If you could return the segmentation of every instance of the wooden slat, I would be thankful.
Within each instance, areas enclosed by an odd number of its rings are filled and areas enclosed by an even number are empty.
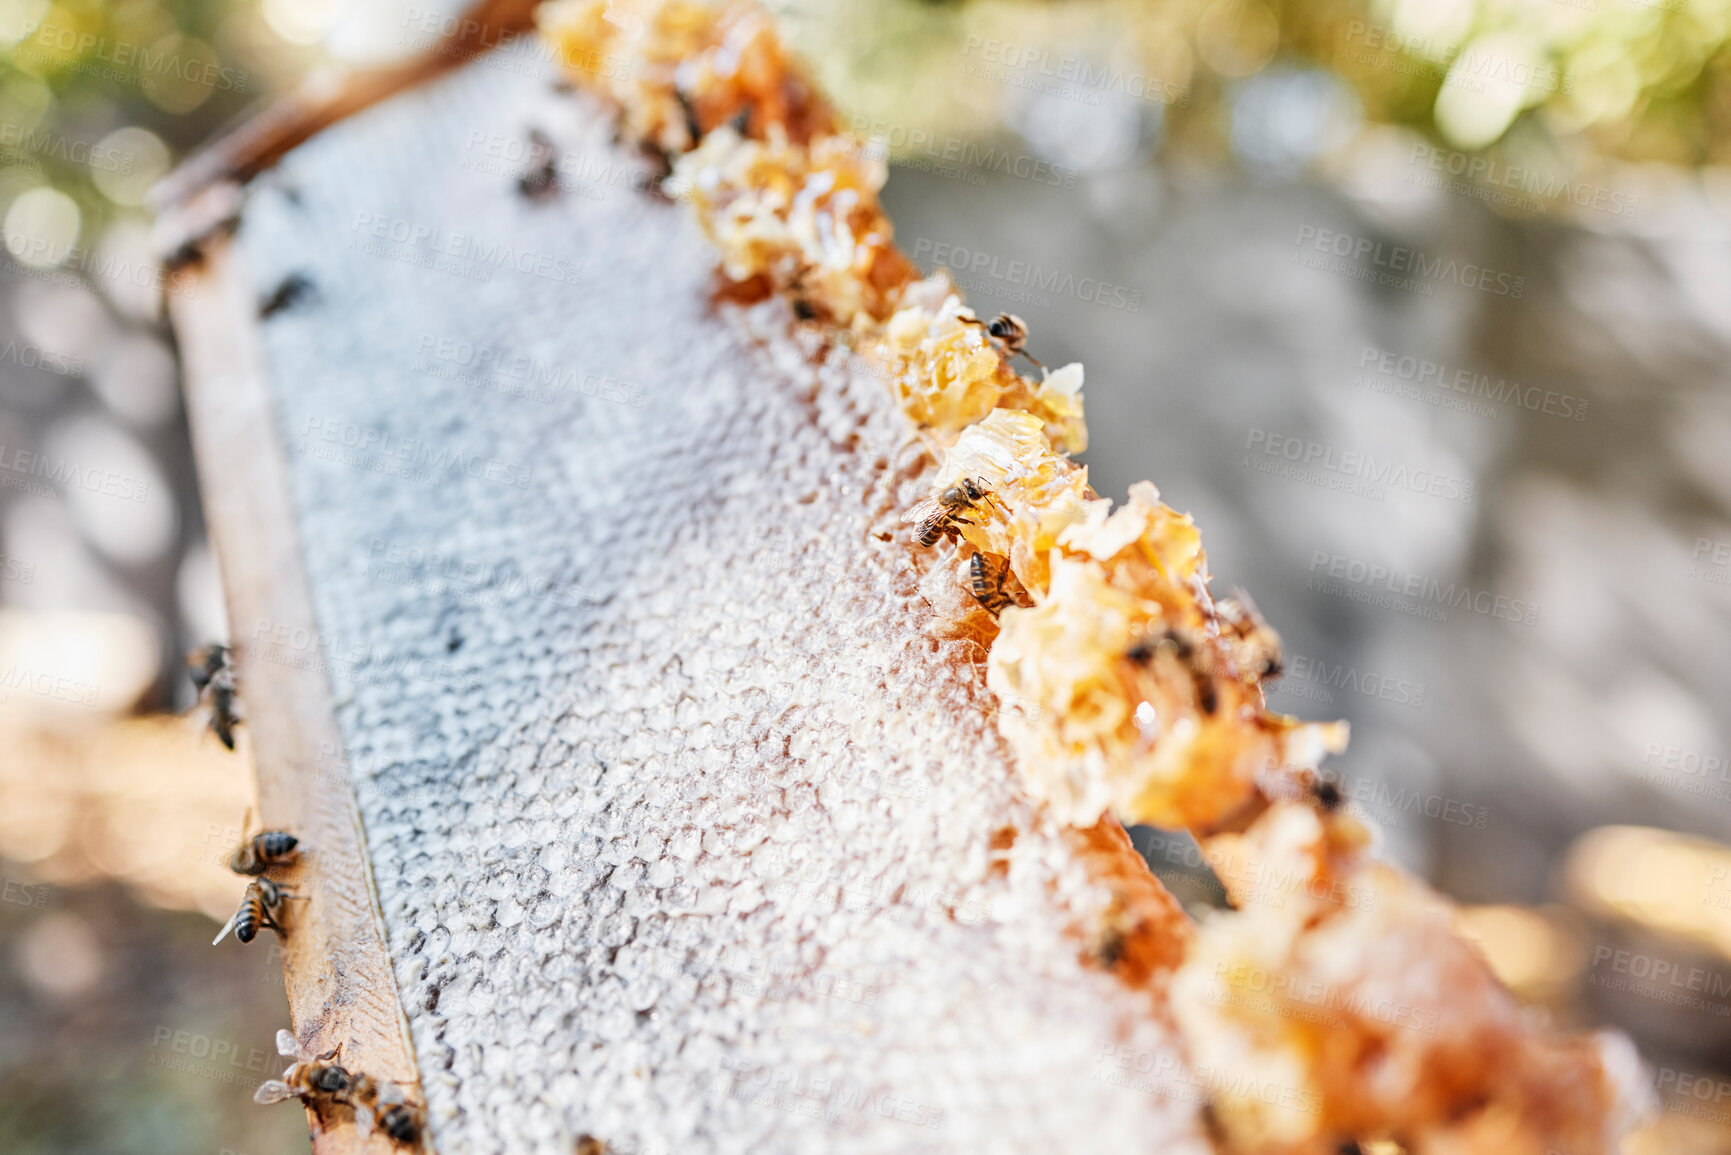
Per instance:
[[[295,833],[300,839],[301,859],[280,875],[304,900],[289,902],[282,953],[294,1034],[310,1054],[341,1047],[340,1061],[350,1069],[406,1083],[418,1077],[385,946],[382,920],[326,676],[317,668],[248,660],[247,631],[259,623],[319,636],[270,404],[254,295],[227,239],[212,240],[201,262],[177,272],[167,297],[181,342],[187,404],[206,518],[223,577],[246,718],[240,734],[252,747],[263,824]],[[332,1119],[313,1136],[316,1155],[360,1155],[394,1150],[378,1133],[365,1142],[347,1119]],[[217,949],[265,949],[259,940],[243,948],[230,938]]]

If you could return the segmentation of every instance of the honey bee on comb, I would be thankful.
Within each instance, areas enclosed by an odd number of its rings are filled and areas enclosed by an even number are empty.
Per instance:
[[[1008,559],[976,552],[969,558],[969,571],[970,591],[981,606],[995,617],[1010,605],[1027,605],[1026,597],[1012,573]]]
[[[982,478],[968,477],[960,480],[942,491],[937,497],[923,499],[903,515],[903,521],[917,523],[915,539],[921,547],[931,547],[942,537],[956,534],[955,523],[973,524],[970,520],[962,516],[983,502],[994,499],[991,491]]]
[[[1025,349],[1029,334],[1026,323],[1017,315],[1001,313],[989,322],[968,316],[958,317],[962,322],[984,328],[989,336],[999,341],[1005,361],[1010,361],[1017,355],[1021,355],[1044,372],[1045,366]]]
[[[530,152],[527,168],[517,177],[517,187],[521,195],[531,200],[545,200],[556,194],[559,188],[559,170],[553,141],[541,128],[532,128],[529,133]]]
[[[1231,645],[1235,662],[1243,675],[1256,681],[1278,678],[1284,670],[1281,641],[1277,632],[1269,626],[1247,594],[1240,590],[1232,596],[1220,599],[1215,603],[1216,616],[1220,624],[1222,638]]]
[[[1336,812],[1342,808],[1346,800],[1343,792],[1335,781],[1325,778],[1320,778],[1312,785],[1311,792],[1312,796],[1320,808],[1327,812]]]
[[[1218,708],[1218,692],[1205,645],[1179,629],[1168,628],[1138,640],[1125,652],[1125,657],[1137,667],[1154,671],[1158,677],[1157,662],[1164,656],[1187,672],[1192,682],[1196,706],[1203,714],[1213,715]]]

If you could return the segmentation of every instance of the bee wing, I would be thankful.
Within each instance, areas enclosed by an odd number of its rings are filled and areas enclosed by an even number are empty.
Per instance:
[[[374,1129],[375,1121],[375,1115],[371,1106],[364,1104],[355,1104],[354,1109],[355,1123],[363,1139],[370,1135]]]
[[[294,1035],[286,1029],[279,1029],[276,1035],[276,1044],[279,1055],[296,1058],[300,1058],[300,1047]]]
[[[284,1101],[295,1096],[296,1092],[286,1083],[279,1080],[269,1080],[259,1086],[253,1097],[255,1102],[262,1104],[272,1104]]]
[[[382,1085],[378,1097],[378,1104],[383,1107],[387,1107],[407,1102],[405,1094],[401,1087],[394,1083],[387,1082]]]
[[[935,498],[925,498],[920,501],[902,515],[901,520],[905,523],[915,523],[923,521],[941,509],[941,507]]]
[[[219,944],[230,932],[233,929],[238,918],[239,910],[237,909],[236,913],[224,924],[219,933],[212,941],[213,946]]]

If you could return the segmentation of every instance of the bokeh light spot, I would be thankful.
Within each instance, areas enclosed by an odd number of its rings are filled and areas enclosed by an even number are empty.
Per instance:
[[[155,134],[138,126],[127,126],[109,133],[92,149],[89,163],[93,181],[101,192],[117,205],[135,206],[144,204],[151,186],[170,168],[171,156],[168,146]]]
[[[266,24],[277,36],[290,43],[301,45],[312,45],[318,43],[332,24],[339,11],[339,5],[333,0],[263,0],[262,15]]]
[[[59,264],[66,259],[78,237],[81,219],[79,207],[70,197],[50,187],[40,186],[21,193],[8,208],[2,226],[7,251],[20,263],[36,268],[48,268]]]
[[[1196,31],[1198,53],[1207,65],[1222,76],[1236,78],[1252,75],[1266,66],[1273,57],[1279,42],[1279,23],[1273,12],[1257,0],[1215,0],[1202,15]]]

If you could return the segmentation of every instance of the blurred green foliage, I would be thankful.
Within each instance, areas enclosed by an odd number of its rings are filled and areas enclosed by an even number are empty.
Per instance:
[[[1364,122],[1416,129],[1448,147],[1530,164],[1536,151],[1565,166],[1598,157],[1688,165],[1722,164],[1731,158],[1731,0],[971,0],[766,0],[863,130],[887,126],[898,136],[982,137],[1002,127],[1008,105],[1031,94],[1057,92],[1085,102],[1127,98],[1157,106],[1159,149],[1169,160],[1230,161],[1232,95],[1246,81],[1272,69],[1316,68],[1334,75],[1355,96]],[[143,216],[144,190],[181,154],[305,68],[317,52],[303,43],[338,11],[317,0],[0,0],[0,208],[9,250],[40,266],[72,242],[87,245],[116,216]],[[39,194],[12,213],[20,195],[45,187],[67,200]]]
[[[271,36],[257,5],[219,0],[0,0],[0,206],[9,252],[29,265],[53,264],[40,250],[93,245],[105,226],[117,219],[146,217],[148,188],[187,150],[236,117],[300,67],[296,49]],[[21,196],[45,188],[60,196],[39,194],[14,213]]]
[[[1252,79],[1278,71],[1319,70],[1333,76],[1356,101],[1362,125],[1401,128],[1461,153],[1564,171],[1611,161],[1701,166],[1731,162],[1731,0],[989,0],[937,4],[922,0],[769,0],[858,128],[890,129],[892,150],[920,131],[934,138],[991,133],[1017,103],[1042,93],[1088,104],[1126,97],[1156,106],[1160,156],[1176,163],[1231,161],[1233,98]]]

